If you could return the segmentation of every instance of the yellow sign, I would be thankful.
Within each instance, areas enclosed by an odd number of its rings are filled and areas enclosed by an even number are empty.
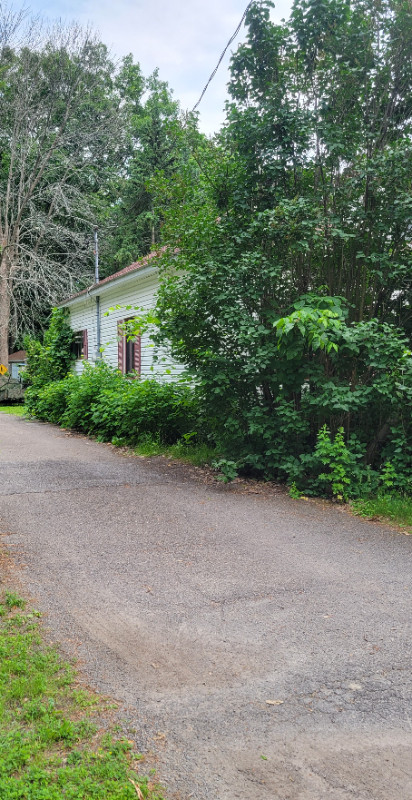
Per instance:
[[[8,371],[6,366],[2,364],[0,364],[0,375],[5,375]]]

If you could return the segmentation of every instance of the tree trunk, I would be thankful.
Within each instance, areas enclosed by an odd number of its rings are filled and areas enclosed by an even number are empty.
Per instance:
[[[9,337],[10,307],[10,291],[8,281],[8,271],[7,260],[3,258],[3,262],[0,265],[0,363],[8,368],[9,343],[8,345]]]
[[[368,446],[365,458],[367,464],[372,464],[375,456],[378,449],[388,437],[391,431],[391,427],[397,423],[398,419],[397,418],[393,418],[385,422]]]

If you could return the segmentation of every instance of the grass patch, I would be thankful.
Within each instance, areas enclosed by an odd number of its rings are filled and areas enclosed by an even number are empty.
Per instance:
[[[210,465],[218,456],[216,449],[204,444],[193,444],[183,439],[173,445],[164,445],[156,437],[146,436],[141,438],[134,451],[138,455],[148,457],[161,455],[198,466]],[[123,445],[127,443],[121,440],[113,439],[112,443],[116,445]]]
[[[352,508],[355,514],[372,519],[386,520],[397,524],[406,528],[408,532],[412,532],[412,497],[404,496],[392,496],[388,494],[382,494],[375,498],[357,500],[352,503]]]
[[[205,444],[194,444],[196,445],[186,444],[183,440],[168,448],[168,454],[173,458],[187,462],[199,467],[211,464],[218,456],[216,449],[210,447]]]
[[[0,800],[112,800],[134,800],[138,797],[147,800],[163,800],[159,788],[137,773],[137,763],[143,757],[132,753],[130,741],[113,737],[113,733],[102,732],[102,715],[110,708],[101,698],[77,685],[73,668],[61,661],[56,649],[46,645],[42,638],[38,612],[25,612],[25,602],[9,591],[0,597]]]
[[[23,416],[25,412],[25,408],[24,405],[0,405],[0,412],[2,412],[8,414],[19,416]]]

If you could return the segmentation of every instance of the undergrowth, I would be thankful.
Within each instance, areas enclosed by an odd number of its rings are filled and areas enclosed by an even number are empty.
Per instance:
[[[148,457],[161,455],[186,462],[201,467],[211,464],[216,458],[217,450],[203,443],[194,444],[183,437],[183,438],[173,445],[164,445],[159,438],[148,435],[141,438],[134,449],[134,452],[138,455]],[[120,440],[115,439],[111,442],[116,445],[124,443]]]
[[[153,380],[131,380],[101,361],[94,366],[85,363],[81,376],[72,374],[59,381],[33,383],[26,391],[25,400],[28,415],[94,436],[97,440],[131,448],[140,456],[163,455],[199,466],[210,465],[219,472],[218,479],[229,482],[239,475],[289,484],[294,497],[302,495],[324,497],[343,503],[353,502],[357,513],[383,517],[401,524],[410,524],[408,513],[412,491],[412,449],[408,424],[399,418],[379,435],[391,436],[385,443],[373,440],[368,448],[368,437],[347,430],[331,418],[334,425],[308,419],[313,398],[307,386],[301,389],[300,400],[293,409],[288,399],[280,396],[270,415],[265,414],[259,405],[253,405],[247,427],[241,423],[243,400],[230,411],[215,399],[213,416],[204,389],[186,382],[164,383]],[[384,379],[385,398],[393,390]]]
[[[412,533],[412,498],[407,496],[386,494],[381,494],[374,498],[360,499],[352,503],[352,509],[355,514],[371,519],[388,520],[401,526],[406,528],[408,532]]]
[[[25,412],[25,408],[24,405],[0,405],[0,412],[6,413],[7,414],[19,416],[23,416]]]
[[[42,637],[38,611],[26,611],[26,603],[14,593],[5,592],[0,599],[0,800],[104,800],[134,800],[138,797],[147,800],[161,800],[160,790],[143,777],[137,775],[137,764],[142,757],[133,753],[131,743],[102,730],[103,716],[111,706],[91,692],[78,686],[73,668],[61,660],[56,649],[45,644]]]

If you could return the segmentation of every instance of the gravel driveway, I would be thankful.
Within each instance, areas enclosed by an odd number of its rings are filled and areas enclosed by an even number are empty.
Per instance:
[[[134,729],[138,747],[155,753],[160,778],[169,786],[169,798],[220,800],[412,800],[411,537],[352,517],[344,511],[241,484],[227,487],[205,483],[201,473],[160,459],[146,461],[42,423],[0,414],[0,538],[14,560],[21,580],[47,618],[53,637],[79,656],[86,679],[95,687],[120,699],[129,730]]]

